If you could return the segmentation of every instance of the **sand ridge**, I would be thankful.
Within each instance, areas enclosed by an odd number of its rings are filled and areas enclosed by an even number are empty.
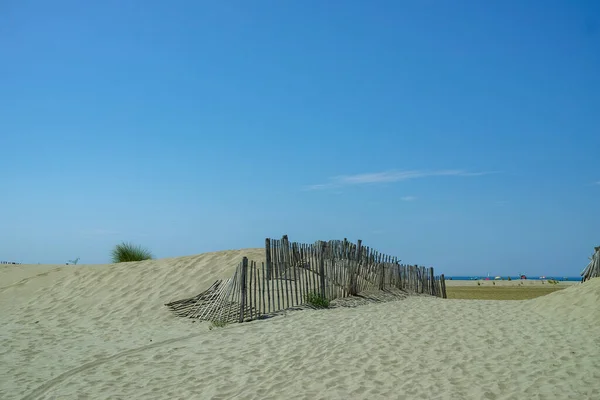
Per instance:
[[[209,330],[209,324],[173,317],[163,303],[197,294],[216,280],[231,276],[242,255],[262,262],[264,249],[245,249],[136,263],[90,266],[5,266],[0,269],[0,343],[0,399],[146,399],[233,398],[256,399],[301,398],[320,399],[345,398],[454,399],[600,399],[600,278],[537,299],[506,302],[496,301],[450,300],[422,297],[352,308],[291,312],[285,316]]]

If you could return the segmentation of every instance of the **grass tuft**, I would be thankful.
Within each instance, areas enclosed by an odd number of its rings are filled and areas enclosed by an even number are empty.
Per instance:
[[[123,243],[116,245],[111,254],[112,263],[129,262],[138,261],[149,260],[153,258],[152,253],[148,250],[140,246],[131,243],[123,242]]]
[[[306,294],[306,301],[311,305],[316,308],[328,308],[330,304],[330,301],[325,298],[321,295],[317,293],[313,292]]]
[[[209,330],[211,330],[214,328],[222,328],[228,325],[228,323],[224,321],[220,321],[216,320],[217,321],[211,321],[211,325],[209,326]]]

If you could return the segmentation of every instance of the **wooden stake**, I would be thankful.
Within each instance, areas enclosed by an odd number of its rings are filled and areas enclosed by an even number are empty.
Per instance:
[[[272,278],[272,267],[271,250],[271,246],[270,239],[268,238],[266,239],[265,240],[265,245],[267,276],[267,280],[271,280]]]
[[[241,284],[241,299],[239,319],[240,323],[244,321],[244,314],[246,303],[246,294],[247,289],[246,284],[246,280],[248,265],[248,257],[243,257],[242,265]]]
[[[285,284],[285,294],[286,304],[285,308],[290,308],[290,298],[288,280],[289,282],[289,267],[290,269],[289,260],[289,243],[287,235],[284,235],[282,239],[282,248],[281,246],[282,253],[281,253],[283,264],[283,269]]]
[[[445,282],[445,278],[444,274],[441,274],[440,277],[441,288],[442,294],[442,298],[447,299],[446,287]]]

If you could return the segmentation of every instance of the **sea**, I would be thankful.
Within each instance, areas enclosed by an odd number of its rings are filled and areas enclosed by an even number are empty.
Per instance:
[[[569,281],[581,281],[582,279],[581,277],[577,277],[547,276],[530,276],[526,275],[526,279],[531,280],[546,280]],[[489,280],[493,280],[497,277],[495,276],[480,275],[482,276],[445,276],[445,280],[484,280],[489,278]],[[519,276],[510,276],[510,280],[519,280],[522,278]],[[508,280],[509,276],[500,276],[500,278],[504,280]]]

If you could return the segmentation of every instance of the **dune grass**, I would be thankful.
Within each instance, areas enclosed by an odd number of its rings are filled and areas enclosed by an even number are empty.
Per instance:
[[[124,242],[115,246],[111,253],[111,259],[113,263],[128,262],[148,260],[153,258],[152,253],[147,249],[141,246],[135,245],[131,243]]]
[[[490,300],[521,300],[530,299],[546,295],[565,288],[564,286],[549,285],[545,287],[532,286],[534,287],[522,286],[463,286],[447,286],[447,295],[449,299],[467,299]]]
[[[316,308],[328,308],[330,304],[330,301],[325,298],[318,293],[313,292],[306,294],[306,299],[307,303]]]

